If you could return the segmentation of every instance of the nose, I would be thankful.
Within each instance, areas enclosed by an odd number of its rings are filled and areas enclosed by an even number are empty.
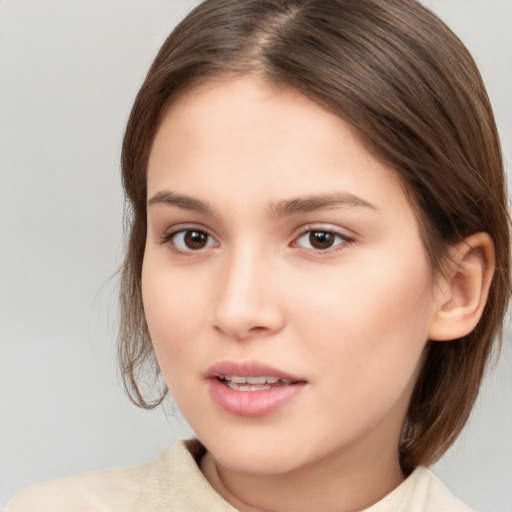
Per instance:
[[[217,280],[218,286],[213,311],[213,324],[215,329],[236,340],[243,340],[248,338],[269,336],[278,332],[283,328],[284,318],[282,307],[278,298],[276,286],[276,276],[269,259],[249,249],[245,249],[224,260],[222,270],[219,274]]]

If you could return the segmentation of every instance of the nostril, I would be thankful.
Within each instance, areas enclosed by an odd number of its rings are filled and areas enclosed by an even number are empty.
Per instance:
[[[256,334],[268,330],[268,328],[260,326],[257,326],[250,328],[248,332],[250,332]]]

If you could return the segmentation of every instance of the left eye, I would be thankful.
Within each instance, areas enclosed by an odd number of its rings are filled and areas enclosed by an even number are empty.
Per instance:
[[[173,246],[180,252],[188,252],[200,250],[214,245],[215,241],[209,234],[201,230],[190,229],[179,231],[173,234],[170,240]]]
[[[304,233],[298,238],[296,243],[298,246],[319,251],[326,250],[339,245],[348,240],[338,233],[326,230],[309,230]]]

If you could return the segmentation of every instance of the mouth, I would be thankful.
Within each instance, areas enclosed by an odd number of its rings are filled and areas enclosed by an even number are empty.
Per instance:
[[[260,376],[248,377],[229,375],[224,375],[220,374],[217,378],[219,381],[231,389],[237,391],[246,392],[267,390],[272,388],[291,385],[293,382],[291,379],[275,377],[276,376]]]
[[[210,395],[215,403],[228,413],[239,416],[254,417],[267,415],[281,408],[297,397],[307,384],[306,380],[262,363],[251,361],[245,362],[223,362],[213,365],[207,372],[206,377],[209,384]]]

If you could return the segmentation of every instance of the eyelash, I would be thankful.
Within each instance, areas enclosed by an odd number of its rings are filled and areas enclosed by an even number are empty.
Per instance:
[[[326,248],[322,249],[311,247],[303,247],[304,249],[317,255],[330,254],[342,250],[346,246],[354,242],[354,238],[345,235],[336,230],[327,228],[320,227],[306,226],[294,239],[291,246],[297,246],[301,247],[298,243],[302,238],[309,237],[310,246],[311,244],[311,236],[315,233],[329,236],[334,238],[333,244]]]
[[[180,255],[184,255],[196,253],[200,252],[200,250],[205,248],[209,248],[211,244],[197,250],[188,248],[186,249],[176,247],[176,240],[177,236],[182,234],[184,237],[188,233],[196,233],[204,235],[208,237],[209,241],[214,240],[214,237],[208,233],[208,231],[200,227],[196,226],[180,226],[171,232],[164,234],[161,240],[161,244],[168,244],[171,250],[175,253]]]
[[[353,238],[345,235],[336,230],[310,226],[305,226],[293,239],[290,245],[293,247],[301,247],[307,251],[316,255],[330,254],[337,251],[342,250],[345,246],[354,242]],[[173,252],[180,255],[187,255],[200,252],[205,249],[215,246],[215,238],[206,230],[196,226],[180,226],[171,232],[164,235],[161,240],[160,244],[168,244]],[[179,248],[176,244],[176,238],[181,234],[184,238],[187,234],[196,233],[207,237],[207,245],[196,249],[189,248]],[[311,237],[313,233],[325,235],[334,238],[333,244],[325,248],[319,248],[311,247]],[[298,242],[309,235],[309,243],[310,247],[303,247]],[[186,245],[184,239],[182,245]]]

